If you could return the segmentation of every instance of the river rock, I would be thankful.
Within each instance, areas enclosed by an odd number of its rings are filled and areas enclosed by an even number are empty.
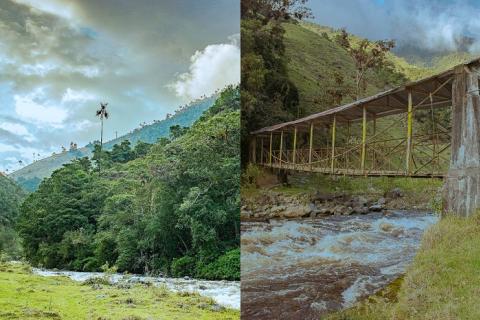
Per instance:
[[[375,204],[369,207],[370,212],[371,211],[376,212],[382,211],[384,209],[384,205],[379,204]]]
[[[331,212],[330,208],[321,208],[319,209],[317,214],[320,215],[330,215],[332,214],[332,210]]]
[[[286,211],[287,207],[284,205],[276,205],[272,207],[268,210],[272,213],[278,213],[282,211]]]
[[[211,305],[210,309],[215,312],[219,312],[225,310],[225,307],[222,306],[218,304],[214,304],[212,305]]]
[[[385,194],[385,197],[393,199],[397,199],[398,198],[403,197],[403,191],[399,188],[395,188],[389,191]]]
[[[321,193],[321,192],[318,191],[311,196],[311,201],[314,202],[323,202],[330,201],[334,199],[334,195]]]
[[[385,197],[381,197],[377,202],[378,205],[385,205],[387,201]]]
[[[353,213],[358,214],[367,214],[369,211],[368,207],[364,206],[357,206],[352,209]]]
[[[305,216],[310,214],[311,211],[309,207],[300,205],[301,206],[289,207],[281,213],[281,216],[288,218],[296,218]]]
[[[333,208],[333,214],[336,215],[343,215],[346,211],[347,210],[345,206],[341,205],[338,205]]]

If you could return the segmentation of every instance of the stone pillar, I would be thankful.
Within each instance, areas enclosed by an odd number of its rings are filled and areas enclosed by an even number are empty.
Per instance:
[[[467,67],[461,66],[456,69],[452,86],[452,125],[451,148],[451,159],[450,166],[446,180],[445,199],[445,211],[467,217],[480,208],[480,106],[479,83],[480,68],[477,66],[471,66]]]

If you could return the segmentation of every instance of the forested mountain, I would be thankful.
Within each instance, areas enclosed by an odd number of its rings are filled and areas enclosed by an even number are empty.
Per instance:
[[[92,158],[77,159],[57,170],[41,183],[37,191],[29,195],[22,206],[18,224],[19,233],[23,239],[25,256],[33,265],[74,270],[98,270],[103,266],[113,266],[120,271],[147,273],[161,272],[177,276],[192,276],[210,279],[239,279],[240,274],[239,229],[239,204],[240,156],[238,152],[240,141],[240,96],[238,87],[229,87],[220,93],[214,104],[189,128],[173,127],[169,137],[165,137],[153,144],[139,143],[133,148],[128,140],[114,146],[111,151],[102,151],[97,147]]]
[[[309,9],[298,5],[306,2],[290,2],[274,1],[270,3],[254,0],[247,0],[242,6],[242,83],[242,159],[248,159],[249,133],[254,130],[277,123],[291,120],[353,101],[359,98],[371,95],[405,83],[410,80],[416,80],[448,69],[471,58],[470,53],[439,53],[428,60],[420,55],[414,57],[408,48],[396,48],[395,42],[391,40],[373,41],[350,34],[345,30],[334,29],[303,20],[311,16]],[[438,114],[442,121],[448,121],[450,115],[447,110]],[[419,113],[415,116],[422,122],[423,115]]]
[[[19,213],[19,209],[22,202],[26,195],[24,191],[12,180],[0,174],[0,255],[5,254],[11,258],[18,258],[20,254],[20,249],[14,229],[15,222]]]
[[[216,95],[209,97],[194,101],[191,103],[180,108],[172,115],[161,121],[155,121],[151,124],[142,126],[116,139],[104,143],[104,147],[109,150],[116,144],[118,144],[125,140],[129,140],[133,146],[140,141],[148,143],[155,143],[159,138],[168,136],[170,127],[175,125],[184,126],[189,126],[202,115],[202,113],[215,103]],[[13,179],[27,191],[35,191],[42,179],[51,175],[53,171],[59,168],[64,164],[68,163],[74,159],[85,157],[91,157],[95,145],[91,143],[86,146],[75,150],[71,150],[56,154],[28,165],[21,169],[9,175]]]

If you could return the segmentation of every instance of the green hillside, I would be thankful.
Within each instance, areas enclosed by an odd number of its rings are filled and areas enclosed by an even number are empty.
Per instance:
[[[22,202],[26,195],[24,191],[10,179],[0,174],[0,258],[4,253],[10,257],[17,257],[20,251],[16,235],[13,229],[16,219],[19,213],[19,209]]]
[[[189,126],[202,115],[202,113],[214,103],[216,95],[210,97],[195,101],[177,110],[174,115],[166,119],[160,121],[156,121],[152,124],[137,128],[126,134],[103,144],[108,151],[116,144],[120,144],[123,140],[129,140],[133,146],[140,141],[148,143],[155,143],[159,138],[168,136],[170,127],[176,125],[185,126]],[[86,146],[73,151],[69,151],[51,156],[35,162],[22,168],[9,175],[13,179],[26,190],[30,192],[36,190],[42,179],[50,176],[54,170],[75,159],[92,155],[93,147],[93,142]]]
[[[340,89],[345,92],[342,103],[346,103],[354,100],[355,72],[355,66],[353,61],[345,50],[333,40],[336,34],[334,30],[311,23],[283,23],[285,31],[284,40],[287,61],[288,76],[298,89],[299,93],[300,107],[307,114],[321,111],[333,107],[333,100],[329,92]],[[366,94],[370,95],[402,83],[407,80],[402,71],[409,64],[397,58],[391,60],[397,63],[390,69],[376,70],[367,74],[368,84]],[[398,68],[394,67],[398,63]]]
[[[221,92],[214,105],[203,113],[192,126],[176,135],[172,135],[146,147],[141,153],[126,144],[114,147],[111,152],[96,149],[93,159],[84,158],[75,160],[59,169],[41,183],[38,189],[29,195],[21,207],[17,225],[26,259],[35,266],[83,271],[101,271],[103,266],[115,266],[120,272],[127,271],[131,273],[166,273],[179,277],[187,276],[208,279],[238,280],[240,276],[239,225],[240,196],[239,192],[240,97],[238,87],[230,86]]]

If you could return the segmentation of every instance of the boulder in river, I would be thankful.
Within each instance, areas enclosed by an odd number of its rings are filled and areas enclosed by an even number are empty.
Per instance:
[[[402,197],[403,197],[403,191],[399,188],[395,188],[391,190],[387,192],[386,192],[384,196],[387,198],[396,199]]]
[[[384,209],[384,205],[379,204],[375,204],[369,207],[370,212],[371,211],[376,212],[382,211]]]

